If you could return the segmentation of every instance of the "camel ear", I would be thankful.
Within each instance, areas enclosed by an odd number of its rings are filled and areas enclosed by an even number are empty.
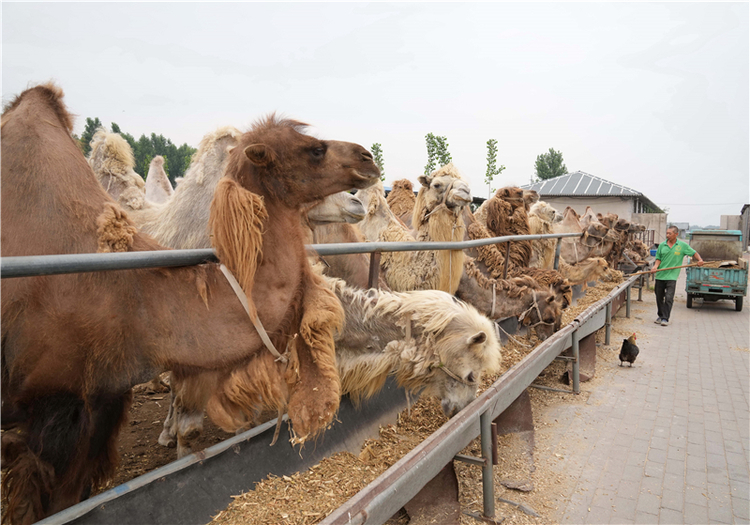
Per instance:
[[[276,156],[273,150],[265,144],[253,144],[246,147],[244,150],[246,157],[254,164],[260,166],[268,166],[274,162]]]
[[[430,175],[421,175],[418,177],[418,181],[424,186],[428,188],[429,188],[433,177]]]
[[[484,343],[487,339],[487,334],[483,331],[479,331],[479,332],[468,338],[467,343],[470,346],[476,344]]]
[[[547,297],[546,301],[548,304],[552,304],[555,301],[556,297],[555,295],[551,295]]]

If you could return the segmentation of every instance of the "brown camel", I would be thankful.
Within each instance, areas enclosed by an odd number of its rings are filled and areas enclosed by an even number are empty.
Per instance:
[[[221,377],[250,358],[262,362],[263,342],[216,264],[201,267],[90,273],[13,279],[2,284],[2,384],[3,428],[2,445],[5,493],[8,499],[3,518],[10,523],[31,523],[86,498],[92,485],[106,481],[117,463],[116,437],[126,417],[131,387],[169,369],[183,378],[209,374]],[[237,274],[249,297],[264,299],[257,314],[280,348],[283,341],[276,329],[299,332],[289,351],[290,374],[280,374],[291,392],[290,411],[302,437],[325,428],[338,405],[338,382],[328,335],[340,320],[340,305],[329,290],[300,297],[296,287],[309,279],[303,245],[280,251],[268,233],[283,231],[285,241],[291,237],[278,220],[301,229],[298,208],[303,200],[374,182],[380,175],[368,152],[357,145],[317,140],[298,133],[301,124],[269,118],[258,126],[286,140],[281,144],[269,143],[252,131],[235,157],[234,168],[215,201],[214,236],[222,261]],[[10,256],[163,249],[150,238],[139,234],[122,209],[103,191],[72,138],[72,119],[62,101],[62,91],[52,84],[26,90],[9,105],[2,116],[2,226],[3,255]],[[263,269],[268,257],[286,262],[283,282]],[[293,173],[306,173],[306,179],[286,178],[289,172],[281,168],[284,152],[292,155]],[[254,266],[264,286],[254,286],[248,262]],[[254,178],[258,164],[269,178],[260,183]],[[265,204],[242,186],[265,194]],[[274,190],[291,198],[284,206]]]
[[[524,198],[524,190],[516,187],[506,187],[498,190],[492,198],[487,202],[487,229],[493,236],[526,235],[530,234],[527,208],[529,203]],[[509,259],[513,267],[528,267],[531,256],[531,241],[513,241],[510,246]]]

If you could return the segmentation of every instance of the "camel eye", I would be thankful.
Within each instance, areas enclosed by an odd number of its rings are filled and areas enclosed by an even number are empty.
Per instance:
[[[466,381],[470,383],[474,383],[475,381],[475,376],[473,372],[470,372],[466,378]]]
[[[314,158],[318,159],[322,159],[325,156],[326,152],[326,148],[323,146],[319,146],[317,147],[316,147],[311,150],[311,154]]]

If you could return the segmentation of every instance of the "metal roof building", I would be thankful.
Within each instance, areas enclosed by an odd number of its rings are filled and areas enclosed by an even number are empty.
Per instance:
[[[664,213],[660,208],[642,193],[635,190],[603,179],[581,171],[577,171],[569,174],[523,186],[521,188],[534,190],[538,192],[541,199],[556,207],[562,204],[573,207],[579,213],[584,211],[586,206],[590,206],[598,212],[611,212],[629,216],[634,213]],[[625,206],[618,205],[619,212],[615,209],[600,209],[607,204],[613,204],[621,201]]]

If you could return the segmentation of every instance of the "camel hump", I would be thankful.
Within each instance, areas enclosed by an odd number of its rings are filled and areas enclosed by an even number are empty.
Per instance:
[[[63,89],[52,82],[47,82],[25,91],[17,96],[11,103],[6,106],[3,113],[4,115],[11,110],[16,108],[22,102],[22,98],[30,97],[35,95],[42,99],[49,107],[55,111],[60,121],[69,133],[73,134],[73,126],[74,120],[72,116],[68,111],[63,99],[64,95]]]

